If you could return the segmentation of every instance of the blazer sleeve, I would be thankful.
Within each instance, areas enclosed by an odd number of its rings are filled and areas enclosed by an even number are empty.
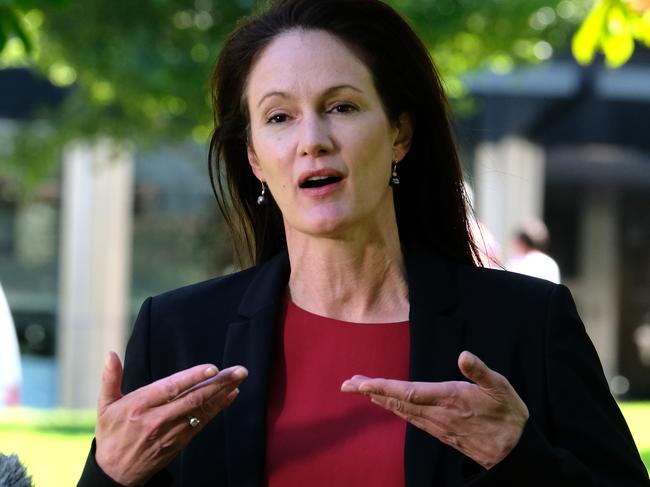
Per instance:
[[[150,365],[150,338],[152,297],[150,297],[142,305],[134,326],[133,331],[128,343],[125,356],[122,386],[122,392],[126,394],[136,389],[152,382],[152,377]],[[95,460],[96,442],[94,438],[80,479],[77,487],[117,487],[122,486],[104,473]],[[174,484],[173,479],[167,470],[163,469],[144,484],[148,487],[168,487]]]
[[[467,484],[473,486],[511,485],[516,478],[528,486],[574,486],[649,487],[648,475],[623,416],[610,393],[598,356],[579,317],[569,290],[565,286],[559,285],[553,289],[549,302],[545,333],[546,389],[550,424],[543,433],[536,423],[532,412],[518,444],[502,462],[470,480]]]

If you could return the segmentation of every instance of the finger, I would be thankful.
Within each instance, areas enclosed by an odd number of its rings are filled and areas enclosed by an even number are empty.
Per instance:
[[[459,356],[458,361],[458,365],[460,370],[464,376],[484,389],[497,389],[503,387],[503,377],[498,373],[489,368],[486,364],[475,355],[467,351],[463,351]]]
[[[246,378],[249,372],[243,367],[237,366],[220,372],[213,382],[192,391],[176,400],[169,402],[165,407],[169,416],[183,416],[195,412],[199,412],[200,414],[211,418],[226,406],[228,398]]]
[[[393,413],[397,416],[411,424],[423,430],[435,435],[436,434],[432,433],[438,429],[433,425],[426,419],[422,417],[413,415],[397,410],[392,409],[380,403],[379,401],[371,399],[371,402]]]
[[[116,353],[111,351],[107,356],[104,367],[98,400],[98,411],[100,414],[111,404],[123,396],[121,392],[122,376],[123,371],[121,362]]]
[[[216,376],[219,371],[217,367],[211,364],[203,364],[186,369],[154,382],[140,389],[145,396],[143,400],[143,405],[151,407],[167,403],[187,389],[197,384],[206,379]]]
[[[202,425],[201,427],[211,420],[222,411],[231,405],[239,395],[239,389],[235,388],[228,393],[224,393],[212,398],[208,401],[205,404],[201,411],[196,413],[202,421]]]
[[[179,410],[172,402],[158,409],[163,410],[160,414],[166,418],[165,422],[170,425],[168,430],[164,435],[169,443],[175,442],[182,446],[188,442],[194,435],[200,431],[221,411],[231,405],[239,394],[239,389],[236,388],[226,395],[221,396],[218,404],[213,401],[210,409],[202,409],[199,411],[185,411],[179,414]],[[190,421],[193,417],[199,421],[197,425],[193,426]],[[168,410],[164,411],[165,407]]]
[[[185,390],[170,400],[174,401],[196,390],[218,381],[229,380],[236,382],[240,382],[249,374],[245,368],[238,366],[235,366],[228,368],[221,371],[215,376],[204,380],[196,384]]]
[[[360,384],[367,381],[372,379],[362,375],[356,375],[351,378],[344,381],[341,385],[341,391],[343,392],[360,393],[359,388]]]
[[[197,433],[205,427],[216,414],[210,416],[190,414],[177,417],[166,432],[162,436],[161,441],[161,445],[166,446],[171,446],[177,444],[181,449]],[[221,409],[222,410],[229,406],[235,400],[239,393],[239,389],[235,389],[227,395]],[[199,425],[191,427],[190,419],[193,416],[199,420]]]
[[[345,392],[358,392],[367,395],[379,395],[394,398],[415,404],[432,405],[445,401],[457,394],[456,388],[454,382],[442,382],[432,383],[404,381],[378,378],[372,379],[361,376],[356,376],[345,383]]]
[[[421,417],[423,414],[423,406],[407,402],[393,397],[389,397],[381,395],[371,395],[370,399],[372,403],[397,414],[403,416]]]
[[[371,396],[371,402],[387,410],[416,427],[435,437],[441,441],[457,449],[458,447],[457,434],[450,433],[449,427],[445,427],[446,421],[444,418],[446,414],[444,408],[434,406],[429,408],[429,414],[425,415],[423,409],[419,406],[408,403],[399,404],[399,400],[382,396]],[[438,420],[433,418],[441,418]]]

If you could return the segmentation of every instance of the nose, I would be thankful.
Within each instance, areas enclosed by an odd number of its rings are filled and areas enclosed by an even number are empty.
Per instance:
[[[297,147],[298,155],[316,157],[326,154],[332,151],[334,146],[331,135],[329,126],[326,119],[317,113],[309,113],[304,116],[301,124],[300,139]]]

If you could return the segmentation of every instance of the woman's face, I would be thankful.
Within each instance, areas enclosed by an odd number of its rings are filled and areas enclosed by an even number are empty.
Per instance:
[[[247,102],[250,116],[249,160],[257,178],[266,182],[283,215],[287,234],[294,231],[316,236],[338,236],[351,228],[372,230],[373,226],[380,228],[390,218],[394,218],[392,190],[389,185],[392,160],[402,160],[408,149],[411,133],[410,121],[406,115],[393,124],[388,119],[368,68],[342,41],[322,30],[293,30],[280,35],[267,46],[251,70],[246,89]]]

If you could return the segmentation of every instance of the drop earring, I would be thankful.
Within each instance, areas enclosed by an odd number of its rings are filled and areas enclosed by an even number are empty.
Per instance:
[[[262,205],[266,204],[267,200],[266,195],[265,196],[266,189],[265,182],[261,181],[262,188],[261,190],[261,194],[257,197],[257,201],[256,199],[258,205]]]
[[[389,184],[390,186],[394,187],[400,184],[400,181],[398,177],[397,170],[397,166],[399,161],[395,160],[393,161],[392,162],[392,167],[391,178]]]

